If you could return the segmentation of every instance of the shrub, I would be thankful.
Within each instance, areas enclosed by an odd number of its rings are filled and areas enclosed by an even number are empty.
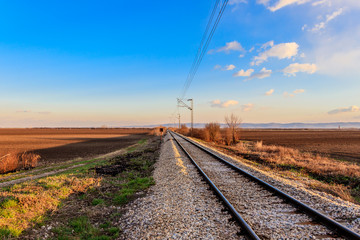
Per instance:
[[[233,138],[232,132],[230,128],[226,128],[225,131],[224,140],[225,144],[229,146],[230,145],[232,144]]]
[[[205,134],[208,139],[204,139],[211,142],[219,142],[221,138],[220,129],[220,124],[216,123],[209,123],[205,125],[205,130],[204,130],[206,134]]]
[[[178,132],[183,135],[188,135],[190,131],[188,127],[184,124],[182,124],[180,130],[179,128]]]
[[[26,151],[22,153],[11,153],[5,156],[1,159],[0,160],[0,173],[5,173],[22,169],[28,169],[36,167],[40,158],[41,158],[40,155],[36,154],[32,152],[26,152]]]
[[[205,133],[204,129],[200,129],[194,128],[193,131],[193,137],[196,138],[200,139],[205,140]]]

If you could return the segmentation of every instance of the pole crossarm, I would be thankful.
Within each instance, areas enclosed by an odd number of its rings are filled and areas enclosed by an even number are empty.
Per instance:
[[[184,102],[183,101],[182,99],[177,98],[178,103],[178,107],[185,107],[192,111],[193,109],[193,108],[189,106]],[[189,102],[191,100],[192,102],[192,99],[187,99]]]

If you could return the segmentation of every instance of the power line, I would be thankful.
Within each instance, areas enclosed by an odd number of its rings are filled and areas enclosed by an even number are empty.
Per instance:
[[[201,53],[201,50],[203,46],[205,40],[208,34],[208,32],[214,16],[218,7],[219,3],[220,0],[216,0],[216,1],[209,19],[207,24],[206,29],[204,33],[199,47],[198,48],[197,52],[191,67],[187,77],[186,83],[185,81],[184,86],[184,90],[187,84],[187,83],[190,79],[191,74],[193,71],[199,58],[199,54]]]
[[[205,54],[212,38],[218,25],[227,5],[228,1],[229,0],[225,0],[219,12],[211,31],[206,41],[205,46],[203,40],[205,39],[204,36],[206,36],[210,25],[213,19],[214,14],[218,6],[219,2],[218,0],[217,0],[214,7],[211,15],[206,29],[204,35],[197,53],[195,57],[194,61],[190,70],[186,81],[184,85],[181,97],[182,100],[185,96],[187,91],[191,84],[196,73]],[[199,53],[200,51],[200,55],[199,57]]]

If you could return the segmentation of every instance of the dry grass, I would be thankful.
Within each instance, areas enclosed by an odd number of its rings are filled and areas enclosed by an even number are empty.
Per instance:
[[[301,173],[302,176],[306,176],[319,181],[311,181],[309,185],[312,188],[323,191],[342,198],[342,199],[354,202],[360,202],[360,166],[355,164],[334,160],[318,154],[314,154],[307,152],[301,152],[296,149],[281,146],[269,145],[263,145],[262,141],[255,142],[239,143],[234,147],[231,147],[232,151],[235,151],[237,154],[278,171],[286,172],[288,171]]]
[[[260,154],[267,161],[274,163],[278,165],[292,165],[306,170],[309,172],[320,175],[327,175],[336,176],[336,175],[349,177],[360,178],[360,166],[355,164],[344,162],[337,161],[326,157],[305,152],[301,152],[295,149],[280,146],[270,145],[263,145],[262,142],[256,142],[253,147],[253,151]]]
[[[67,198],[71,194],[77,192],[85,192],[89,187],[97,184],[98,180],[94,178],[79,178],[67,175],[61,175],[59,176],[48,177],[37,181],[33,181],[21,184],[14,185],[8,190],[0,192],[0,237],[18,236],[24,229],[29,228],[33,224],[41,221],[46,212],[56,210],[63,199]]]
[[[8,154],[4,156],[0,159],[0,174],[1,174],[22,169],[28,169],[36,167],[41,157],[39,155],[32,152],[25,152],[27,151],[20,153],[13,152]]]
[[[326,192],[338,197],[339,197],[347,201],[354,202],[354,198],[352,197],[351,190],[348,186],[345,186],[341,184],[333,184],[329,185],[329,184],[318,181],[312,181],[314,182],[310,182],[309,186],[314,189],[317,190]]]

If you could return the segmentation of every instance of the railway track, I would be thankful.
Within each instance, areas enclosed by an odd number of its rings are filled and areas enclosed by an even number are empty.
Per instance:
[[[234,165],[211,151],[187,138],[174,132],[170,132],[171,136],[195,166],[215,193],[230,212],[241,227],[241,234],[245,236],[249,239],[355,239],[360,239],[360,235],[354,232],[332,219],[267,183]]]

